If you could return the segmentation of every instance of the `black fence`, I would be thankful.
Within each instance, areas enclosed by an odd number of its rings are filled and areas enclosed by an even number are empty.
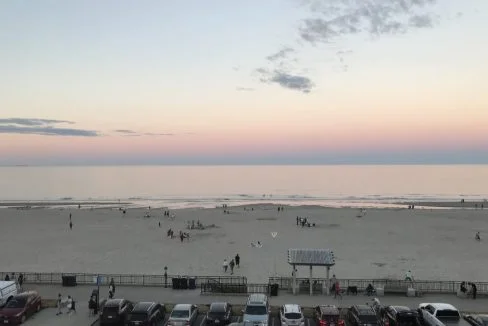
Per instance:
[[[74,279],[76,285],[92,285],[97,283],[97,277],[100,277],[100,285],[108,285],[112,278],[117,285],[128,286],[153,286],[172,287],[172,279],[185,278],[194,280],[196,286],[212,281],[216,281],[222,284],[227,284],[238,285],[247,283],[247,278],[240,276],[203,276],[163,275],[125,274],[105,274],[83,273],[38,273],[22,272],[24,280],[24,284],[62,284],[64,279]],[[11,279],[13,274],[16,279],[21,272],[10,273],[0,272],[0,280],[4,280],[7,273]]]
[[[361,292],[365,291],[366,287],[371,284],[376,288],[383,288],[385,293],[392,292],[396,292],[405,290],[409,287],[413,287],[418,291],[422,293],[448,293],[455,294],[460,288],[461,281],[440,281],[418,280],[413,281],[386,279],[340,279],[339,282],[341,288],[345,290],[349,287],[356,287]],[[293,280],[292,277],[269,277],[269,284],[278,284],[279,289],[291,292]],[[309,278],[296,278],[299,292],[309,292]],[[325,286],[326,280],[322,278],[312,278],[314,292],[319,292]],[[483,294],[488,294],[488,282],[480,282],[474,281],[477,287],[478,293]]]
[[[269,284],[259,284],[255,283],[245,284],[226,284],[220,283],[216,281],[211,280],[207,282],[200,284],[201,294],[208,294],[231,295],[246,295],[254,293],[272,294],[272,286]],[[278,289],[276,286],[276,292]]]

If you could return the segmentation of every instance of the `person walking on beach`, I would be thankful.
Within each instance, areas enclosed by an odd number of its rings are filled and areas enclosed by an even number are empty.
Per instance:
[[[478,231],[475,236],[475,238],[477,241],[481,241],[480,234],[480,232]]]
[[[341,288],[340,290],[340,285],[339,281],[336,281],[335,284],[335,289],[334,298],[338,298],[336,297],[339,296],[341,300],[342,299]]]
[[[224,273],[227,272],[228,267],[228,263],[226,259],[224,259],[223,266]]]
[[[62,296],[60,292],[58,295],[58,297],[56,303],[57,308],[57,312],[56,315],[58,315],[62,314]]]
[[[408,270],[405,275],[405,281],[408,281],[413,282],[413,278],[411,270]]]
[[[331,284],[330,289],[331,292],[335,294],[335,285],[337,281],[336,276],[334,273],[331,279],[330,278],[330,283],[328,284]]]
[[[239,254],[236,254],[235,259],[235,263],[238,269],[240,266],[240,258]]]
[[[73,299],[69,294],[68,296],[67,303],[68,312],[70,315],[73,311],[74,312],[76,313],[76,309],[74,300]]]
[[[231,275],[233,275],[233,274],[235,263],[233,258],[230,262],[229,266],[230,266]]]
[[[476,299],[477,292],[477,288],[475,284],[473,283],[471,283],[471,290],[473,299]]]
[[[24,277],[22,273],[20,273],[18,277],[17,282],[19,286],[19,288],[21,292],[23,291],[22,288],[23,283],[24,279]]]
[[[73,227],[73,223],[70,221],[69,225],[70,229],[71,231]]]
[[[115,293],[115,285],[114,280],[112,277],[111,280],[109,284],[109,298],[112,299]]]

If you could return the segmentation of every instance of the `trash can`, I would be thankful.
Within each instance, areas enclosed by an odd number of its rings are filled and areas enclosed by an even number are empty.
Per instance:
[[[276,284],[271,284],[270,287],[270,296],[278,296],[279,284],[274,283]]]
[[[181,279],[177,278],[172,278],[172,289],[180,289],[180,282],[179,280]]]
[[[189,281],[188,288],[192,290],[195,289],[196,289],[196,278],[194,277],[190,278],[189,277]]]
[[[188,278],[184,277],[180,279],[180,289],[188,289]]]
[[[63,275],[62,278],[62,286],[67,287],[72,287],[77,285],[76,280],[76,276],[74,275]]]

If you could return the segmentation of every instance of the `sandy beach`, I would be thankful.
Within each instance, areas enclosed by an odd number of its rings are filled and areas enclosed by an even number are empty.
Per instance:
[[[125,215],[117,209],[106,208],[94,209],[22,209],[6,208],[0,209],[0,221],[2,228],[2,243],[9,245],[2,250],[1,260],[3,272],[65,272],[162,274],[165,265],[169,274],[196,275],[223,275],[222,265],[224,258],[231,259],[237,252],[241,257],[241,266],[234,274],[247,276],[249,282],[266,282],[268,277],[276,274],[288,276],[292,273],[286,257],[288,248],[330,248],[336,253],[336,265],[332,271],[340,278],[402,278],[407,270],[411,269],[416,279],[469,280],[486,281],[485,269],[488,256],[488,218],[488,209],[445,209],[368,209],[363,217],[358,217],[358,209],[313,207],[314,206],[288,207],[279,213],[276,205],[263,205],[228,208],[231,214],[224,214],[223,208],[171,210],[175,220],[163,215],[163,209],[129,209]],[[180,230],[191,233],[191,239],[182,243],[178,237],[172,239],[166,236],[170,227],[178,234]],[[186,230],[186,222],[193,221],[216,226],[200,230]],[[316,227],[300,227],[296,225],[296,216],[308,218]],[[319,276],[325,275],[325,269],[315,268],[314,275]],[[481,232],[482,242],[474,241],[476,231]],[[300,268],[298,276],[308,276],[308,270]],[[262,248],[252,247],[251,242],[262,242]],[[72,213],[73,229],[69,228],[69,213]],[[271,232],[278,232],[274,239]],[[151,217],[144,217],[148,211]]]

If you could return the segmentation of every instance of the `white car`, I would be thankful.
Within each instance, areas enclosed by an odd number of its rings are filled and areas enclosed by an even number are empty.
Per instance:
[[[167,326],[191,326],[196,319],[198,314],[198,308],[196,305],[188,304],[178,304],[174,306],[174,307],[168,319]]]
[[[280,311],[280,316],[281,326],[304,326],[305,322],[305,319],[300,306],[296,304],[286,304],[281,306]]]

